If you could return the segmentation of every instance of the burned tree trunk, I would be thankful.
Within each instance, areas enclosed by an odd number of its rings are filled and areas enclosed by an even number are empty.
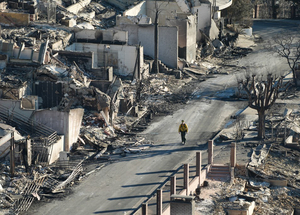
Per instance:
[[[155,14],[154,31],[154,59],[153,72],[155,73],[159,73],[159,66],[158,62],[159,54],[158,48],[159,50],[159,39],[158,41],[159,36],[158,21],[159,11],[160,10],[156,9]]]
[[[277,78],[272,76],[272,74],[268,74],[266,80],[263,80],[261,76],[260,80],[256,75],[252,75],[252,77],[248,76],[243,80],[239,80],[238,83],[242,85],[243,88],[246,92],[248,96],[248,101],[249,107],[253,108],[253,109],[257,110],[259,118],[258,123],[258,139],[265,139],[265,114],[266,110],[270,109],[275,102],[278,97],[278,93],[279,89],[282,85],[283,76]]]
[[[263,110],[258,110],[258,128],[262,128],[260,129],[258,129],[258,138],[261,139],[264,137],[265,137],[265,128],[264,130],[265,126],[265,110],[261,109]]]

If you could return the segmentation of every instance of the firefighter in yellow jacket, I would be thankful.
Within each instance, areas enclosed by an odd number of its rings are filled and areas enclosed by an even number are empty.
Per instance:
[[[185,144],[186,143],[186,139],[185,137],[187,132],[188,134],[188,127],[186,123],[185,123],[183,119],[182,122],[179,127],[178,132],[182,134],[181,135],[182,144]]]

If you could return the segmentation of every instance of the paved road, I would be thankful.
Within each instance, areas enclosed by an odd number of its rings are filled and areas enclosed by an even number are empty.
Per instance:
[[[300,20],[274,20],[270,19],[272,20],[254,20],[253,23],[253,31],[254,33],[258,33],[260,35],[265,39],[269,39],[270,38],[276,34],[281,33],[287,31],[287,30],[296,32],[299,31]]]
[[[116,161],[93,174],[83,181],[81,185],[74,188],[74,193],[63,200],[55,200],[35,210],[31,209],[30,214],[36,214],[51,215],[55,214],[64,215],[70,214],[74,215],[105,214],[131,214],[145,200],[149,198],[151,193],[155,191],[178,167],[192,159],[195,155],[195,151],[206,151],[206,141],[211,138],[214,133],[222,129],[229,117],[237,112],[246,105],[241,102],[225,101],[220,98],[233,92],[231,86],[236,85],[236,80],[235,73],[231,75],[221,75],[215,78],[199,83],[199,88],[195,90],[194,96],[186,106],[185,108],[177,111],[172,115],[157,120],[150,125],[148,129],[141,134],[154,140],[154,146],[147,151],[140,154],[135,154],[122,158],[116,156]],[[190,131],[187,137],[187,143],[184,147],[180,143],[180,137],[177,131],[181,119],[185,120],[189,126]],[[260,22],[255,22],[254,30],[263,31],[268,31],[262,27],[258,27]],[[203,164],[207,163],[207,158],[206,153],[203,153]],[[247,61],[247,57],[237,62],[242,65]],[[255,61],[256,55],[252,54],[249,59]],[[216,147],[215,150],[217,154],[220,148]],[[263,20],[262,25],[268,25]]]

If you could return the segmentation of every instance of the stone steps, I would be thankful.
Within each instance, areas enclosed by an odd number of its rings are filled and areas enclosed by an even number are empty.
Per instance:
[[[208,173],[207,178],[212,179],[216,179],[223,178],[230,179],[230,170],[228,165],[217,164],[213,164],[210,169]]]
[[[163,63],[159,60],[158,59],[160,73],[163,73],[168,74],[172,72],[172,69],[170,69]]]

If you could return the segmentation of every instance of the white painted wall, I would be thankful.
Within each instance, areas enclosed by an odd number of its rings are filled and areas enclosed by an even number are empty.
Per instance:
[[[197,19],[196,15],[187,15],[185,12],[184,14],[180,14],[180,16],[174,19],[171,19],[167,21],[168,26],[178,26],[178,48],[179,46],[178,55],[181,59],[182,58],[191,63],[196,59],[196,30],[197,26],[196,25]]]
[[[75,43],[68,47],[67,46],[66,50],[73,51],[83,51],[87,52],[90,51],[94,53],[94,65],[100,66],[104,66],[104,62],[99,62],[99,59],[104,58],[104,55],[106,55],[107,62],[106,66],[114,66],[114,74],[125,76],[129,75],[133,75],[134,70],[135,68],[135,64],[137,56],[137,46],[117,45],[94,44],[92,43]],[[141,66],[143,63],[143,47],[141,47],[140,52]],[[114,55],[118,58],[113,58]],[[110,48],[104,48],[108,46]]]
[[[51,164],[56,161],[59,157],[59,153],[62,151],[64,151],[64,135],[59,135],[60,139],[55,143],[51,146],[48,147],[49,159],[49,164]],[[51,148],[52,146],[52,150]]]
[[[188,15],[187,32],[187,40],[186,44],[187,48],[187,53],[186,60],[191,63],[193,63],[196,59],[196,44],[197,26],[197,17],[194,15],[190,15],[189,17]]]
[[[176,68],[177,70],[178,60],[178,28],[175,26],[160,26],[159,29],[159,59],[170,68]],[[154,51],[154,45],[152,48],[153,48]]]
[[[177,68],[178,52],[178,28],[175,26],[159,26],[159,59],[170,68]],[[128,31],[128,45],[136,45],[140,43],[143,46],[144,54],[154,58],[154,25],[147,25],[140,26],[133,24],[124,24],[117,27],[117,29],[126,30]]]
[[[204,30],[206,27],[210,27],[211,25],[211,4],[208,4],[202,3],[201,6],[197,6],[192,8],[192,12],[198,14],[198,18],[197,23],[198,21],[197,28],[197,40],[198,42],[201,38],[201,34],[199,30]]]
[[[2,129],[0,129],[0,135],[1,137],[0,142],[1,140],[0,147],[0,156],[1,154],[0,158],[7,154],[10,150],[7,148],[10,147],[10,140],[8,140],[11,136],[10,132],[6,131]]]
[[[25,139],[24,138],[24,137],[20,135],[18,131],[15,130],[15,128],[9,125],[2,123],[0,123],[0,158],[3,158],[8,152],[9,154],[10,148],[9,150],[10,144],[10,139],[12,135],[12,131],[13,133],[15,142],[17,140]],[[20,157],[18,156],[20,155],[16,154],[17,157]]]
[[[139,40],[138,29],[141,27],[133,23],[121,23],[123,24],[119,23],[121,24],[114,28],[116,29],[120,29],[128,32],[128,45],[135,45],[139,44]],[[124,17],[119,17],[117,16],[117,20],[119,18],[123,20]],[[144,43],[143,45],[142,43],[141,45],[145,47]],[[146,49],[143,51],[147,51]],[[126,18],[125,18],[125,19],[129,20]]]
[[[76,142],[78,137],[82,119],[84,111],[84,109],[80,108],[76,108],[78,109],[73,109],[68,112],[65,112],[53,110],[47,110],[45,109],[36,111],[34,114],[34,120],[46,126],[55,130],[58,134],[63,135],[64,135],[64,149],[65,151],[69,151],[73,143]]]

